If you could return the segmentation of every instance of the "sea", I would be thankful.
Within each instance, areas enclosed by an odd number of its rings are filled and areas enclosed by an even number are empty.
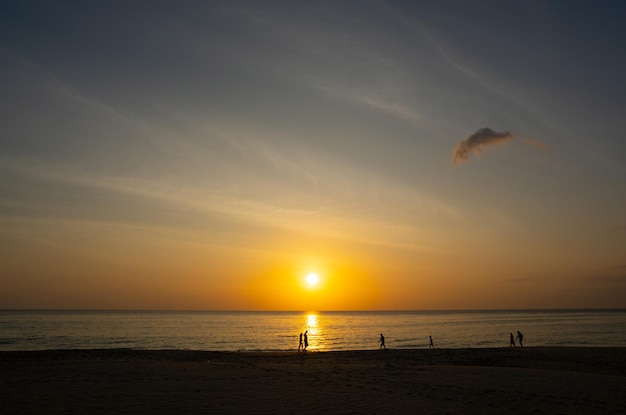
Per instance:
[[[60,349],[124,349],[165,350],[172,349],[218,351],[294,351],[298,349],[300,333],[307,332],[310,351],[370,350],[380,348],[380,335],[384,334],[386,347],[392,349],[428,349],[430,335],[436,348],[480,348],[509,347],[510,334],[524,333],[524,347],[557,346],[626,347],[626,310],[516,310],[494,311],[381,311],[335,312],[203,311],[109,311],[45,310],[1,310],[0,315],[0,351]]]

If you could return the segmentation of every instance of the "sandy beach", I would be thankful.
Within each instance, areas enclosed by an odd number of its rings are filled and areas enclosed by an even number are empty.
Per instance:
[[[65,350],[0,353],[0,399],[3,414],[75,413],[80,414],[159,414],[231,413],[334,414],[414,413],[439,414],[555,414],[626,413],[626,348],[501,348],[495,349],[391,350],[298,353],[294,352],[235,353],[195,351]]]

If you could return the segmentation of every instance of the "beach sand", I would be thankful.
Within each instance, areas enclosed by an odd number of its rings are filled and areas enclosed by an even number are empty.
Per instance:
[[[296,353],[292,352],[235,353],[196,351],[77,350],[13,352],[0,352],[0,411],[4,414],[229,414],[256,413],[279,414],[379,414],[384,413],[465,414],[626,414],[626,348],[530,348],[353,351]]]

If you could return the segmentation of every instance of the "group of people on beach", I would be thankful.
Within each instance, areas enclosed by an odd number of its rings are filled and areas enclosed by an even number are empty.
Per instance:
[[[299,333],[299,341],[298,352],[306,352],[308,345],[308,329],[303,333]],[[386,349],[385,340],[383,333],[381,332],[379,341],[380,343],[380,349]],[[429,348],[433,349],[435,348],[433,342],[432,336],[429,336]]]
[[[510,333],[510,347],[516,347],[515,339],[517,338],[517,339],[519,343],[520,347],[523,347],[523,334],[519,331],[517,331],[517,336],[514,337],[513,333]]]
[[[308,345],[308,330],[303,333],[299,333],[299,341],[298,352],[306,352]],[[517,347],[514,339],[517,339],[520,347],[523,347],[523,334],[519,331],[517,331],[517,336],[514,337],[513,333],[510,333],[510,347]],[[380,345],[380,349],[386,349],[385,340],[383,333],[381,333],[379,340]],[[433,341],[432,336],[429,336],[429,349],[435,349]]]

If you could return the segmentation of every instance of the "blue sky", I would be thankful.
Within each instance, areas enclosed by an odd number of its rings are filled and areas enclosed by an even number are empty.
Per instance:
[[[269,308],[382,309],[626,307],[626,167],[623,162],[626,100],[625,7],[621,2],[397,2],[391,1],[267,2],[263,1],[107,2],[97,5],[80,2],[6,1],[2,7],[0,31],[0,252],[0,307],[265,309]],[[281,296],[272,303],[262,287],[285,287],[309,269],[335,280],[337,295],[291,302]],[[455,147],[484,127],[507,139],[475,142],[464,162],[454,162]]]

